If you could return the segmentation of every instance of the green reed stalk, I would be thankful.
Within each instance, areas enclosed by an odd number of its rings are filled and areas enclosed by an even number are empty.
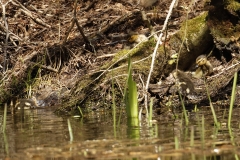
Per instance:
[[[190,140],[190,146],[193,147],[194,145],[194,126],[191,126]]]
[[[177,136],[175,136],[175,148],[176,150],[179,149],[179,141]]]
[[[179,94],[181,102],[183,109],[185,120],[186,125],[190,124],[189,123],[189,120],[187,114],[187,112],[183,101],[180,91]]]
[[[193,153],[191,153],[191,160],[196,160],[196,155]]]
[[[209,100],[210,106],[213,116],[215,125],[218,127],[219,127],[219,123],[218,123],[214,108],[211,101],[210,94],[209,93],[207,84],[205,78],[204,81],[206,89],[207,95]]]
[[[232,146],[238,146],[236,143],[236,139],[235,141],[234,137],[231,126],[228,127],[229,131],[229,134]],[[236,160],[239,160],[238,154],[234,154]],[[233,152],[237,153],[236,149],[234,149]]]
[[[132,117],[133,118],[138,118],[138,105],[137,92],[137,88],[136,83],[137,82],[133,81],[132,74],[132,70],[131,61],[129,57],[128,64],[128,73],[127,84],[128,92],[126,92],[126,97],[125,102],[126,100],[126,109],[128,118]]]
[[[2,130],[4,134],[6,130],[6,125],[7,111],[7,106],[6,102],[4,106],[4,110],[3,123],[3,127]]]
[[[150,101],[150,106],[148,120],[150,127],[152,123],[153,107],[153,98],[151,98]]]
[[[232,112],[235,99],[236,88],[237,80],[238,72],[236,72],[235,71],[233,84],[231,96],[230,106],[228,120],[228,128],[232,127],[231,126],[231,124]]]
[[[73,134],[71,124],[69,119],[67,119],[68,125],[69,134],[70,138],[70,142],[74,141],[73,140]]]
[[[137,82],[133,81],[132,74],[132,70],[130,57],[129,56],[128,63],[128,74],[126,86],[124,92],[124,98],[126,106],[127,118],[128,129],[127,133],[130,139],[139,139],[140,137],[140,129],[136,129],[136,127],[139,127],[138,109],[137,89],[136,83]],[[126,89],[127,87],[128,89],[128,90]]]
[[[235,159],[238,160],[239,160],[239,158],[237,154],[233,154],[235,155]]]
[[[201,135],[202,148],[206,147],[205,146],[205,126],[204,119],[204,115],[202,115],[202,122]]]
[[[115,92],[113,78],[112,79],[112,107],[113,121],[114,136],[115,138],[116,136],[116,107],[115,96]]]
[[[83,113],[80,107],[78,105],[77,107],[78,109],[81,117],[83,117]]]
[[[8,143],[8,137],[7,137],[7,133],[5,132],[3,133],[4,147],[5,147],[5,152],[7,156],[5,157],[5,159],[8,159],[8,158],[6,158],[6,157],[9,157],[10,154],[9,154],[9,148],[11,148],[11,147],[9,147],[9,143]],[[10,158],[9,158],[10,159]]]

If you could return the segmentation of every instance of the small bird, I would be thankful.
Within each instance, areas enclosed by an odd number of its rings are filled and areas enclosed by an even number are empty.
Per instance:
[[[28,109],[37,108],[38,107],[37,103],[37,99],[34,97],[30,98],[32,99],[21,99],[17,100],[14,108],[17,109]]]
[[[206,56],[205,55],[201,55],[196,58],[196,63],[198,67],[194,74],[194,77],[197,78],[201,78],[203,76],[210,76],[213,72],[213,68],[210,62],[208,61]]]
[[[135,6],[139,5],[144,8],[146,8],[151,7],[154,3],[158,1],[159,0],[130,0],[130,3],[133,5],[137,5]]]
[[[177,70],[175,70],[172,72],[173,76],[174,77],[176,81],[175,84],[177,85],[178,89],[182,95],[187,96],[185,95],[193,94],[195,92],[194,85],[191,79],[187,76],[185,72],[181,71],[176,69]]]
[[[137,43],[144,42],[148,41],[148,38],[143,34],[135,34],[133,35],[127,40],[131,43]]]
[[[150,7],[159,0],[140,0],[140,5],[145,8]]]

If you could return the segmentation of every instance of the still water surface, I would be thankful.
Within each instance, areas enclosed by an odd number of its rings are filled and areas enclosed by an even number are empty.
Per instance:
[[[147,159],[165,160],[180,159],[223,159],[221,160],[239,159],[240,155],[240,146],[239,117],[240,111],[237,107],[234,111],[231,132],[229,132],[227,125],[228,111],[225,109],[217,109],[217,117],[220,124],[220,128],[214,127],[214,124],[211,112],[209,108],[200,108],[199,112],[189,112],[190,123],[188,126],[184,125],[182,114],[178,114],[177,118],[167,118],[162,115],[155,115],[154,119],[158,121],[151,126],[143,120],[138,127],[131,127],[127,125],[127,120],[124,114],[119,119],[119,113],[116,119],[116,124],[115,128],[111,112],[93,112],[85,114],[83,118],[65,117],[60,117],[55,115],[51,109],[41,109],[25,110],[24,114],[18,111],[15,115],[7,114],[7,126],[5,134],[1,132],[0,149],[0,159],[34,159],[38,160],[47,159],[62,159],[66,160],[71,159]],[[204,123],[202,123],[202,118],[204,114]],[[4,115],[1,110],[0,115]],[[191,135],[194,140],[190,140]]]

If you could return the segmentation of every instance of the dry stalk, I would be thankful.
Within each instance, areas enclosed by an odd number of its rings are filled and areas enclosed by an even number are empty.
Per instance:
[[[38,24],[48,28],[51,28],[51,26],[47,24],[40,18],[36,15],[34,14],[20,3],[18,0],[11,0],[11,3],[16,6],[20,8],[20,9],[25,15],[29,17],[35,22]]]
[[[148,98],[147,93],[150,81],[151,75],[153,71],[155,59],[156,58],[157,50],[160,44],[162,44],[162,43],[161,39],[163,35],[163,31],[166,30],[168,21],[169,19],[175,4],[177,0],[173,0],[171,3],[170,8],[169,6],[169,11],[166,18],[162,29],[160,34],[158,38],[158,40],[153,53],[151,65],[148,77],[146,84],[145,93],[144,92],[145,96],[144,95],[145,99],[145,108],[147,113],[145,114],[148,115],[148,108],[147,110]]]
[[[5,25],[6,33],[5,43],[3,48],[4,56],[4,62],[3,71],[4,73],[7,69],[7,53],[8,43],[9,35],[8,24],[6,18],[6,8],[7,4],[12,0],[8,1],[4,4],[1,0],[0,3],[2,7],[2,14],[3,20]]]
[[[70,25],[69,29],[68,29],[62,44],[65,44],[67,41],[67,39],[69,35],[75,24],[76,24],[77,27],[85,42],[86,48],[95,53],[96,53],[96,51],[94,47],[89,40],[85,35],[83,31],[83,29],[79,23],[76,17],[76,16],[77,0],[75,0],[74,6],[74,10],[73,17],[71,21],[71,25]]]

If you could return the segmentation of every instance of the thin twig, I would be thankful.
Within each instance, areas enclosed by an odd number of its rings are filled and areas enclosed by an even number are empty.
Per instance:
[[[151,75],[153,71],[155,59],[159,45],[162,44],[161,39],[163,35],[163,31],[166,29],[168,22],[169,19],[172,12],[173,7],[174,9],[174,5],[176,1],[177,0],[173,0],[170,6],[169,11],[164,23],[162,31],[159,36],[158,39],[158,40],[153,53],[151,65],[148,77],[146,84],[145,93],[145,108],[148,113],[147,106],[148,102],[148,98],[147,93],[150,81]],[[148,114],[149,113],[145,114],[148,115]]]
[[[75,0],[74,6],[73,17],[71,21],[71,24],[69,30],[67,32],[63,41],[63,43],[64,45],[67,41],[67,39],[71,31],[74,26],[75,23],[77,27],[77,28],[82,36],[86,46],[86,48],[95,53],[96,53],[96,51],[94,47],[89,40],[87,36],[86,37],[83,31],[83,29],[79,23],[76,17],[77,4],[77,0]]]
[[[7,51],[8,43],[9,35],[8,24],[6,18],[6,8],[7,4],[12,0],[8,1],[7,1],[4,5],[2,1],[0,1],[2,8],[2,15],[6,30],[6,35],[4,47],[3,52],[4,50],[4,62],[3,71],[4,73],[7,69]]]
[[[41,68],[51,71],[57,73],[58,71],[58,70],[53,68],[49,66],[43,65],[38,63],[32,62],[30,62],[30,64],[38,66]]]
[[[12,4],[20,8],[20,9],[23,13],[29,17],[35,22],[38,24],[48,28],[51,28],[51,26],[44,22],[42,19],[38,18],[39,17],[33,14],[32,13],[32,12],[25,7],[17,0],[11,0]]]

